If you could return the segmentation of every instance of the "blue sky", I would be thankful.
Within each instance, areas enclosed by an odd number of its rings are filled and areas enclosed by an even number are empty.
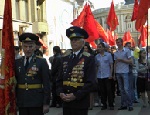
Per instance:
[[[110,7],[112,0],[89,0],[94,3],[95,9],[101,8]],[[117,4],[121,2],[124,2],[124,0],[113,0],[115,5],[116,4]]]

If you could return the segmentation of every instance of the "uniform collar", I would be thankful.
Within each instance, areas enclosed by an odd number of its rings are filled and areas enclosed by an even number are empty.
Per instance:
[[[125,47],[124,46],[122,50],[118,50],[118,47],[116,51],[118,52],[119,51],[125,51]]]
[[[76,56],[80,53],[81,49],[76,52],[74,52],[72,53],[77,55]]]

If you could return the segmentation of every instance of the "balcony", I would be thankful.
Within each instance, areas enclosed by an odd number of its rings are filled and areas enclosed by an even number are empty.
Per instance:
[[[48,26],[47,22],[33,22],[32,29],[33,33],[39,33],[44,32],[48,33]]]

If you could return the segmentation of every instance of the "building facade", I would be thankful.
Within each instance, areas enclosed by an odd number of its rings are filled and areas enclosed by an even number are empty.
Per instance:
[[[132,22],[131,20],[133,9],[134,4],[123,5],[125,4],[123,3],[119,3],[121,4],[117,4],[115,7],[115,11],[118,18],[119,24],[116,29],[115,32],[116,34],[117,32],[118,38],[122,38],[125,32],[130,31],[130,32],[132,36],[136,42],[136,44],[140,33],[135,29],[135,21]],[[100,8],[102,9],[98,9],[94,11],[93,12],[95,18],[102,26],[105,30],[108,28],[106,21],[107,19],[108,13],[110,8]]]
[[[44,35],[43,40],[46,44],[48,47],[49,51],[49,55],[53,55],[53,54],[52,50],[53,46],[60,46],[61,49],[67,49],[71,48],[69,39],[66,37],[66,33],[65,30],[72,25],[70,23],[73,21],[75,14],[74,15],[75,10],[74,10],[76,5],[74,0],[73,1],[71,0],[11,0],[12,2],[12,16],[14,39],[14,44],[17,45],[22,45],[17,41],[19,41],[18,36],[24,32],[42,33]],[[0,40],[2,37],[3,15],[4,11],[4,6],[5,0],[0,0]]]
[[[14,44],[16,45],[20,45],[18,38],[18,36],[24,32],[43,33],[46,37],[48,33],[48,26],[46,18],[46,1],[44,0],[11,0],[12,2],[12,16],[14,39]],[[5,4],[5,0],[0,0],[0,39],[2,38],[2,34],[3,18],[4,8]],[[45,39],[44,41],[46,41]]]

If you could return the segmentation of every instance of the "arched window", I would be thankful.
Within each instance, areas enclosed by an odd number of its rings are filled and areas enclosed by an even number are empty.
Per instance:
[[[132,31],[132,24],[131,19],[131,15],[127,15],[125,18],[126,30],[128,30]]]

